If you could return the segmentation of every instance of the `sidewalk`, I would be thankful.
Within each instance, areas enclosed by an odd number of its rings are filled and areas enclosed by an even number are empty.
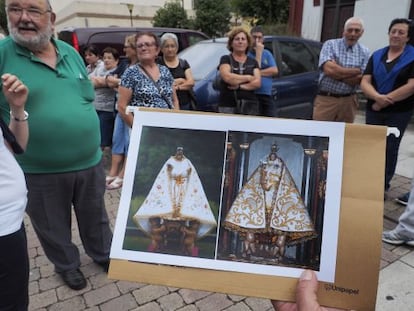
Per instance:
[[[29,290],[30,302],[29,310],[55,311],[75,311],[79,310],[100,311],[122,311],[126,310],[143,311],[173,310],[184,311],[215,311],[219,310],[234,311],[269,311],[274,310],[269,300],[216,293],[112,280],[108,279],[106,274],[84,253],[79,237],[76,224],[72,228],[75,243],[80,247],[81,253],[82,270],[87,278],[88,286],[80,291],[74,291],[68,288],[54,271],[53,266],[45,256],[27,216],[25,220],[28,239],[28,243],[31,269]],[[408,311],[414,309],[414,248],[402,246],[397,247],[388,245],[383,243],[380,278],[376,311]],[[384,229],[392,229],[405,208],[392,200],[410,189],[411,178],[414,172],[414,152],[411,148],[414,141],[414,126],[410,125],[409,129],[405,135],[402,142],[396,175],[392,182],[384,208]],[[105,192],[106,205],[112,226],[114,225],[120,194],[119,190]],[[363,115],[359,115],[356,123],[363,123]]]

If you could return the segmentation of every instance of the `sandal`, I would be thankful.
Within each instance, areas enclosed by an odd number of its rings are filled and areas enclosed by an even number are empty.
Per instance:
[[[117,177],[111,182],[111,183],[106,186],[106,189],[109,190],[115,190],[121,188],[123,184],[123,178]]]
[[[116,176],[106,176],[105,183],[107,185],[108,185],[112,182],[118,177]]]

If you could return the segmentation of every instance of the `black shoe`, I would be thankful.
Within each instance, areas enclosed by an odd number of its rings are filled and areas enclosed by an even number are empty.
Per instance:
[[[95,263],[102,267],[107,274],[109,269],[110,260],[105,260],[107,261],[99,262],[95,261]]]
[[[80,290],[86,287],[87,283],[85,278],[83,274],[79,269],[74,269],[76,270],[72,270],[61,272],[60,274],[65,283],[72,289],[76,290]]]

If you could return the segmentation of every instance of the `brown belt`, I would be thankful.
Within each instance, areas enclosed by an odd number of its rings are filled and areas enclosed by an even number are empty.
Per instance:
[[[351,93],[341,94],[335,93],[324,91],[318,91],[318,93],[316,94],[323,96],[338,97],[336,98],[342,97],[346,97],[354,95],[356,93]]]

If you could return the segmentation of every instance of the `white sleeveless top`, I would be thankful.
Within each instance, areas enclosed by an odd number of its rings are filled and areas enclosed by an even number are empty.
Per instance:
[[[1,128],[0,130],[0,236],[4,236],[15,232],[20,229],[23,219],[27,201],[27,191],[26,184],[23,172],[14,157],[14,156],[5,145]]]

